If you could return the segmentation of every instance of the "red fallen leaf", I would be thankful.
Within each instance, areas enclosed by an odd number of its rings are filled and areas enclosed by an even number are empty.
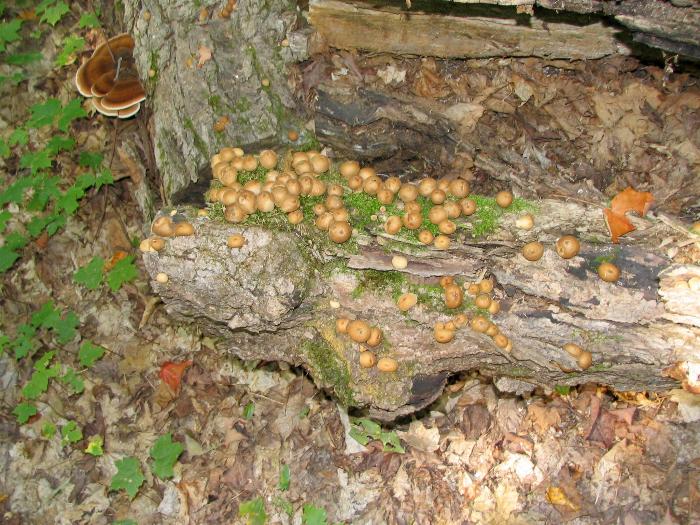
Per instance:
[[[607,208],[602,211],[604,211],[604,215],[611,237],[612,243],[619,243],[619,237],[636,229],[635,228],[625,215],[617,214]]]
[[[175,362],[166,362],[162,365],[158,376],[176,393],[179,389],[182,377],[186,369],[194,363],[191,359],[187,361]]]
[[[634,211],[643,217],[654,202],[654,196],[649,192],[639,192],[628,186],[626,189],[620,192],[612,199],[610,208],[613,213],[623,215],[629,211]]]

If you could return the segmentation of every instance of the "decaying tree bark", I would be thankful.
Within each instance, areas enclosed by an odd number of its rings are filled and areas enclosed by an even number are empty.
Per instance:
[[[634,219],[638,229],[623,246],[614,247],[604,241],[606,232],[600,208],[548,200],[539,202],[536,228],[527,233],[513,227],[514,216],[506,215],[497,232],[482,241],[463,240],[446,252],[427,250],[389,238],[382,232],[374,236],[360,232],[358,253],[330,252],[314,241],[313,227],[285,232],[233,225],[206,218],[195,219],[196,236],[171,239],[163,252],[144,254],[147,269],[153,278],[161,271],[170,277],[166,284],[152,283],[171,315],[199,321],[206,331],[221,337],[221,346],[243,358],[284,361],[307,368],[319,386],[330,389],[344,404],[369,407],[372,417],[389,420],[425,407],[440,394],[450,374],[471,369],[547,387],[596,382],[622,390],[651,390],[668,388],[677,383],[664,372],[674,365],[696,361],[700,338],[700,293],[696,289],[700,274],[696,266],[669,266],[669,260],[655,248],[659,238],[673,233],[664,223]],[[493,320],[514,343],[510,354],[497,348],[490,338],[463,327],[449,344],[434,341],[433,325],[451,316],[420,303],[403,315],[391,295],[397,289],[367,288],[359,297],[357,291],[367,270],[391,271],[391,255],[403,252],[410,262],[399,278],[388,273],[399,287],[413,283],[436,283],[441,275],[455,275],[458,280],[472,281],[487,271],[496,278],[503,309]],[[361,318],[381,328],[385,341],[376,354],[396,359],[400,365],[395,374],[360,368],[358,345],[334,330],[337,317]],[[577,233],[584,242],[580,255],[568,261],[559,258],[550,246],[562,232]],[[624,274],[615,285],[599,280],[595,269],[600,257],[613,255]],[[528,263],[518,252],[522,243],[536,238],[550,245],[541,261]],[[585,371],[561,347],[571,341],[593,352],[593,365]],[[242,231],[248,242],[242,249],[227,249],[226,236]]]
[[[667,2],[659,0],[637,0],[617,2],[566,0],[473,0],[440,1],[381,2],[330,0],[310,0],[310,20],[333,47],[443,57],[478,57],[533,56],[556,58],[597,58],[614,53],[626,52],[627,47],[619,36],[621,26],[632,30],[634,40],[674,53],[679,53],[696,58],[700,57],[700,10],[696,1]],[[605,15],[592,19],[562,16],[562,12]],[[517,6],[517,13],[532,15],[516,17],[509,6]],[[606,18],[621,25],[617,27],[606,22]],[[494,8],[485,8],[484,4],[494,4]]]
[[[147,79],[148,105],[152,111],[152,137],[157,164],[163,184],[162,193],[167,202],[173,194],[199,178],[200,170],[208,165],[210,156],[223,145],[235,144],[260,146],[285,142],[289,125],[299,128],[293,99],[288,86],[286,65],[300,59],[306,48],[298,36],[285,42],[297,17],[294,6],[283,0],[262,2],[241,0],[227,19],[220,15],[226,4],[215,0],[196,2],[174,2],[166,0],[147,0],[136,2],[125,1],[125,18],[136,41],[134,55],[142,78]]]

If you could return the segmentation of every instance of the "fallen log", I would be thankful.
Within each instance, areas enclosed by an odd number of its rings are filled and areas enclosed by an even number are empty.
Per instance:
[[[475,217],[456,219],[459,229],[451,248],[442,252],[383,232],[381,216],[355,230],[353,248],[328,242],[311,223],[282,227],[230,224],[214,217],[192,217],[196,235],[171,238],[163,251],[143,253],[154,290],[161,296],[170,315],[185,320],[196,320],[207,333],[220,337],[219,347],[245,359],[286,362],[306,368],[320,387],[328,389],[346,406],[367,407],[372,417],[388,420],[417,411],[437,399],[450,376],[469,369],[546,387],[596,382],[620,390],[659,390],[677,386],[677,380],[694,385],[700,345],[700,269],[694,265],[674,265],[658,247],[658,238],[691,237],[659,221],[632,219],[637,229],[619,246],[609,245],[601,208],[581,203],[546,200],[536,203],[535,226],[530,232],[513,227],[517,214],[504,214],[487,236],[474,238]],[[501,350],[489,336],[464,327],[458,330],[452,342],[437,343],[433,334],[434,324],[454,318],[454,312],[477,313],[468,299],[459,310],[446,310],[438,279],[449,274],[462,285],[489,275],[496,279],[495,295],[502,307],[492,320],[512,342],[512,351]],[[381,329],[384,338],[374,353],[397,360],[398,370],[386,373],[359,365],[360,345],[336,331],[336,318],[363,319]],[[581,253],[568,261],[560,258],[551,245],[562,233],[577,234],[581,240]],[[595,269],[603,258],[613,258],[623,273],[618,283],[602,282]],[[529,262],[519,253],[522,244],[537,238],[548,247],[540,261]],[[592,353],[592,365],[584,369],[561,347],[572,342]],[[396,296],[409,290],[418,293],[418,304],[403,314],[396,306]],[[226,238],[241,232],[248,242],[241,248],[227,248]],[[399,253],[409,260],[405,269],[395,270],[390,260]],[[167,274],[167,282],[155,278],[160,273]]]

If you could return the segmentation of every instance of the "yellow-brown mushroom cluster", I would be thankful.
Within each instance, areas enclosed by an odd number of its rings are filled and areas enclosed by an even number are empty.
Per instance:
[[[164,215],[155,219],[151,226],[151,230],[154,235],[161,237],[189,236],[194,235],[195,231],[194,226],[188,221],[173,222],[171,215]]]
[[[441,343],[446,343],[452,340],[457,330],[468,325],[473,331],[489,335],[497,346],[507,352],[512,351],[512,343],[508,337],[501,333],[497,325],[482,315],[476,315],[470,320],[466,314],[460,313],[449,321],[436,323],[434,327],[434,338]],[[474,296],[474,304],[481,309],[488,310],[490,314],[495,315],[500,311],[500,302],[493,298],[494,281],[490,278],[476,283],[465,283],[464,288],[470,295]],[[440,284],[443,289],[446,307],[453,309],[463,305],[463,288],[458,285],[451,276],[445,276],[440,279]]]
[[[359,363],[362,368],[371,368],[376,366],[379,371],[387,373],[396,371],[398,368],[398,363],[395,359],[388,357],[377,358],[376,354],[366,347],[375,348],[382,342],[382,332],[380,328],[376,326],[371,326],[367,321],[359,319],[353,320],[346,318],[338,318],[336,321],[336,332],[339,334],[344,334],[350,337],[354,342],[359,343]]]
[[[326,196],[325,202],[317,204],[313,209],[316,216],[315,224],[320,229],[327,232],[330,239],[338,244],[348,240],[352,234],[352,228],[348,220],[349,214],[343,203],[343,187],[336,184],[328,184],[318,176],[325,173],[330,169],[330,160],[324,155],[315,151],[307,152],[293,152],[283,167],[278,171],[279,160],[278,155],[272,150],[261,151],[258,156],[246,155],[242,149],[227,147],[212,157],[211,162],[213,177],[223,185],[209,191],[208,197],[211,202],[220,202],[224,207],[224,216],[227,221],[233,223],[241,223],[251,214],[255,212],[269,213],[277,208],[285,213],[290,223],[294,225],[301,223],[304,217],[299,196]],[[265,180],[250,180],[242,185],[238,180],[239,171],[255,171],[259,165],[266,169]]]
[[[428,177],[414,183],[402,183],[398,177],[390,177],[383,181],[373,168],[368,166],[362,167],[355,161],[348,160],[340,164],[339,169],[340,173],[345,179],[348,187],[355,192],[362,192],[376,197],[383,206],[393,204],[398,196],[405,212],[403,216],[391,215],[387,219],[383,227],[388,234],[395,235],[403,228],[416,231],[419,241],[426,245],[432,245],[439,249],[447,249],[450,244],[450,235],[456,231],[456,225],[452,219],[473,214],[476,210],[476,202],[468,198],[470,187],[468,181],[461,179],[451,179],[443,178],[438,180]],[[428,221],[437,226],[440,233],[436,236],[428,229],[424,228],[424,217],[421,203],[417,200],[420,195],[432,203],[428,212]],[[450,195],[461,200],[447,200]]]

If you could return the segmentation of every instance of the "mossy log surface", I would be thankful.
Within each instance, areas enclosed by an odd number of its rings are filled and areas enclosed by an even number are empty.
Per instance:
[[[700,276],[699,266],[673,266],[657,245],[673,231],[664,221],[633,218],[638,229],[617,246],[609,244],[601,208],[576,203],[548,200],[539,202],[535,229],[525,232],[514,227],[515,215],[506,215],[486,240],[460,234],[447,252],[428,249],[377,232],[356,231],[355,251],[318,243],[311,225],[283,231],[227,223],[208,217],[194,218],[195,236],[171,238],[162,252],[143,254],[154,287],[172,316],[199,322],[205,331],[221,338],[220,346],[245,359],[278,360],[306,367],[320,387],[328,389],[345,405],[369,408],[371,416],[387,421],[423,408],[439,396],[449,376],[469,369],[548,387],[596,382],[621,390],[660,390],[678,385],[665,371],[679,369],[679,363],[695,362],[700,344],[700,293],[688,287],[688,279]],[[502,310],[491,318],[514,343],[511,353],[499,349],[490,337],[462,327],[451,343],[439,344],[433,338],[433,324],[453,318],[455,312],[444,309],[438,278],[450,274],[460,283],[475,281],[487,272],[496,277],[495,297],[501,300]],[[364,319],[382,329],[384,340],[375,350],[378,357],[393,357],[400,365],[395,373],[384,373],[359,367],[359,345],[334,329],[337,317]],[[577,234],[582,242],[581,254],[567,261],[557,257],[552,244],[563,233]],[[571,341],[593,353],[593,364],[584,371],[561,347]],[[603,260],[613,260],[623,272],[618,283],[605,283],[597,277],[596,266]],[[546,244],[545,256],[537,262],[529,262],[520,255],[521,245],[536,238]],[[418,291],[419,303],[405,314],[396,307],[396,295],[408,290]],[[233,233],[243,233],[248,243],[240,249],[228,249],[225,239]],[[399,272],[391,268],[391,257],[399,252],[408,258],[408,266]],[[170,277],[164,285],[154,279],[161,271]],[[460,311],[476,313],[468,299]]]

